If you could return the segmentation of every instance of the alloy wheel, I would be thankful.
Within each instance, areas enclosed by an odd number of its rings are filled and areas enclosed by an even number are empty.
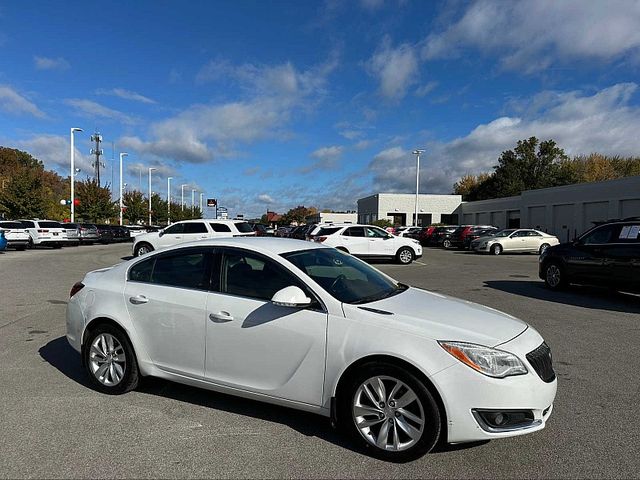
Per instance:
[[[137,250],[138,252],[138,256],[145,255],[143,254],[149,253],[150,249],[145,245],[140,245]]]
[[[97,336],[91,344],[89,355],[89,363],[90,369],[95,378],[104,386],[112,387],[120,383],[123,379],[126,367],[126,355],[123,347],[116,337],[106,332]]]
[[[368,379],[359,386],[355,393],[352,404],[352,418],[360,434],[371,445],[383,450],[396,452],[406,450],[414,446],[422,437],[425,425],[425,415],[423,406],[417,394],[405,383],[395,378],[388,376],[376,376]]]
[[[548,266],[546,273],[546,279],[547,283],[550,287],[554,288],[560,285],[561,279],[561,272],[558,266],[552,264]]]
[[[401,263],[406,264],[411,262],[413,258],[412,252],[407,249],[404,249],[400,252],[399,257]]]

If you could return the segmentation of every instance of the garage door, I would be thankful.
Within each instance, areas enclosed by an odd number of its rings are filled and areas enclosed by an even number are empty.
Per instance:
[[[506,227],[509,228],[519,228],[521,227],[520,216],[520,210],[509,210],[511,211],[507,211],[507,223]]]
[[[463,214],[463,224],[467,225],[471,225],[474,224],[474,214],[472,213],[467,213]]]
[[[553,205],[553,229],[552,233],[557,236],[561,242],[566,242],[574,238],[576,226],[574,224],[574,214],[575,204],[567,204],[563,205]]]
[[[488,224],[490,219],[489,217],[489,213],[487,212],[482,212],[477,214],[477,224],[479,225],[483,225]]]
[[[546,206],[538,206],[534,207],[528,207],[528,227],[544,231],[548,231],[549,227],[546,220]]]
[[[638,216],[640,216],[640,199],[634,199],[630,200],[622,200],[620,203],[621,217],[624,218]]]
[[[609,217],[609,201],[602,201],[600,202],[592,202],[584,203],[584,207],[583,224],[582,228],[585,231],[593,226],[593,222],[598,221],[606,221]]]

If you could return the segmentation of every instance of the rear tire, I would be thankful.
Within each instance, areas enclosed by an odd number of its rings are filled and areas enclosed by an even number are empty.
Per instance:
[[[502,253],[503,249],[501,245],[497,244],[496,244],[491,247],[490,252],[494,255],[499,255]]]
[[[403,247],[399,249],[396,255],[396,259],[398,263],[405,265],[411,264],[414,259],[415,255],[412,249],[408,247]]]
[[[139,382],[140,375],[135,354],[127,335],[117,328],[108,324],[100,325],[87,336],[84,347],[84,364],[93,387],[100,392],[112,395],[123,394],[136,388]]]
[[[442,428],[440,411],[434,398],[422,381],[407,370],[391,364],[375,362],[361,366],[338,395],[337,402],[338,426],[370,455],[387,461],[400,462],[415,460],[430,451],[438,442]]]

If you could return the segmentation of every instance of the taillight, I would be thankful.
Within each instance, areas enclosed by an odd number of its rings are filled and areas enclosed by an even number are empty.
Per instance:
[[[321,236],[319,237],[315,237],[315,241],[320,243],[325,241],[328,238],[325,236]]]
[[[76,282],[72,287],[70,293],[69,298],[71,298],[77,293],[84,287],[84,284],[80,282]]]

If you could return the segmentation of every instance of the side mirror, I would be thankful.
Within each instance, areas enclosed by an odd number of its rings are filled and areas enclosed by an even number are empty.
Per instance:
[[[302,289],[296,286],[288,286],[276,292],[270,301],[275,305],[284,307],[301,308],[309,306],[312,302],[311,299],[306,296]]]
[[[162,229],[158,231],[159,237],[162,237],[164,234],[164,229]]]

